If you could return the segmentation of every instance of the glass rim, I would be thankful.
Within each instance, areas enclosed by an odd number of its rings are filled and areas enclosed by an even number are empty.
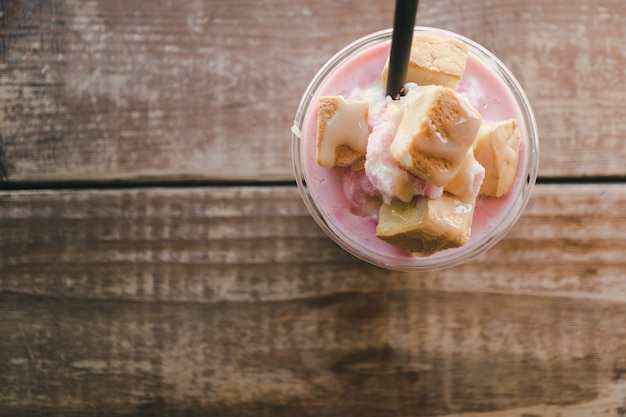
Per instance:
[[[498,243],[517,222],[528,202],[537,177],[538,169],[538,153],[539,149],[537,125],[528,99],[519,82],[507,66],[485,47],[466,37],[444,29],[421,26],[415,26],[414,33],[425,33],[448,38],[458,39],[467,45],[470,53],[495,72],[506,85],[513,97],[523,120],[524,134],[526,138],[525,161],[520,160],[521,169],[525,170],[520,181],[524,181],[515,200],[507,210],[501,222],[483,236],[472,242],[458,248],[453,248],[424,257],[391,258],[385,255],[381,255],[351,238],[336,228],[319,207],[315,197],[306,183],[305,166],[303,159],[302,145],[304,134],[302,130],[308,110],[327,77],[331,74],[343,63],[363,50],[384,42],[390,42],[393,30],[390,28],[371,33],[352,42],[338,51],[320,68],[307,87],[298,106],[292,129],[292,161],[296,182],[302,198],[308,210],[320,228],[337,244],[345,250],[360,259],[383,268],[402,271],[426,271],[447,268],[461,264],[481,254]]]

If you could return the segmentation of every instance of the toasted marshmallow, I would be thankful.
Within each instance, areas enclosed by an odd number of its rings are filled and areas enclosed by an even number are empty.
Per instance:
[[[396,199],[389,204],[382,204],[379,213],[379,220],[376,231],[377,237],[401,249],[410,251],[423,256],[429,255],[444,249],[459,247],[466,243],[470,235],[474,204],[464,203],[448,193],[444,193],[439,199],[431,199],[417,195],[409,204]]]
[[[350,166],[354,169],[363,169],[369,132],[368,121],[368,101],[346,99],[341,96],[324,96],[319,98],[316,146],[316,160],[319,165],[329,168],[336,166]]]
[[[499,197],[508,193],[515,180],[519,162],[519,152],[520,134],[517,119],[509,119],[504,121],[494,122],[483,122],[478,134],[474,151],[476,159],[485,169],[485,177],[479,193],[491,196]]]
[[[438,86],[423,87],[421,94],[406,107],[401,121],[390,148],[393,158],[408,172],[437,186],[444,186],[453,179],[459,170],[468,151],[473,145],[481,123],[481,114],[450,88]]]
[[[419,85],[438,85],[456,89],[466,68],[468,49],[466,44],[456,39],[444,39],[429,35],[417,34],[413,38],[407,75],[407,82],[413,82]],[[382,78],[383,86],[386,85],[388,73],[388,63],[383,67]]]

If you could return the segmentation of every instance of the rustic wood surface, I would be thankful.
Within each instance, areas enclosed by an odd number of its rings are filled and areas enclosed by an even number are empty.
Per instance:
[[[0,174],[9,182],[103,180],[181,181],[186,180],[292,180],[288,141],[295,110],[306,85],[324,61],[348,43],[365,34],[391,26],[393,1],[348,1],[228,0],[151,1],[1,0],[0,65]],[[461,33],[487,46],[511,68],[525,89],[537,115],[542,147],[540,173],[543,177],[624,176],[626,113],[623,82],[626,78],[626,4],[623,0],[531,1],[422,0],[417,24],[441,27]]]
[[[626,48],[626,3],[622,0],[591,1],[421,0],[417,24],[454,30],[487,46],[513,70],[529,96],[538,120],[541,146],[540,181],[522,218],[502,242],[470,263],[447,270],[416,274],[385,271],[356,260],[331,242],[308,215],[292,179],[289,130],[302,92],[321,64],[345,44],[365,34],[391,26],[393,1],[226,0],[152,1],[0,0],[0,416],[330,416],[569,417],[626,415],[626,151]]]

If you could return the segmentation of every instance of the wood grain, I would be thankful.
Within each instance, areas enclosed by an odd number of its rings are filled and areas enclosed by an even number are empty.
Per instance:
[[[417,23],[457,31],[487,46],[510,67],[527,92],[536,113],[541,141],[540,177],[565,179],[538,184],[520,221],[500,243],[471,262],[452,269],[423,273],[390,272],[356,260],[326,237],[307,212],[295,186],[281,185],[292,181],[289,131],[302,92],[321,64],[344,45],[365,34],[391,26],[393,2],[342,0],[227,0],[151,1],[0,0],[0,416],[277,416],[620,417],[626,415],[626,213],[626,183],[612,181],[624,179],[626,115],[622,82],[626,77],[626,4],[621,0],[590,1],[422,0]]]
[[[386,288],[414,290],[488,292],[607,299],[626,302],[626,288],[623,284],[626,223],[622,208],[626,203],[626,185],[542,185],[535,186],[532,198],[521,219],[504,240],[469,264],[452,269],[422,274],[407,274],[386,271],[358,261],[335,245],[316,225],[306,210],[295,187],[152,188],[119,190],[21,191],[0,193],[0,271],[2,290],[34,295],[105,299],[110,297],[138,301],[213,302],[273,301],[363,290],[381,291]]]
[[[524,409],[534,409],[537,416],[583,415],[591,409],[599,415],[619,416],[625,391],[621,365],[626,358],[624,346],[626,311],[623,304],[590,300],[419,291],[401,292],[390,291],[291,301],[243,303],[129,303],[10,295],[0,297],[3,308],[2,331],[6,336],[0,342],[5,359],[1,368],[3,416],[16,411],[53,410],[68,416],[100,411],[105,415],[215,415],[235,416],[282,415],[351,416],[407,415],[416,416],[454,415],[466,412],[486,413],[504,410],[519,417],[529,415]]]
[[[385,271],[355,260],[325,237],[307,214],[295,187],[236,187],[104,190],[20,191],[0,192],[0,353],[0,414],[5,415],[240,415],[286,415],[347,416],[412,415],[551,416],[623,415],[626,395],[626,291],[622,281],[626,269],[623,207],[626,197],[625,185],[538,185],[520,222],[502,242],[470,264],[444,271],[416,274]]]
[[[368,33],[391,26],[393,2],[341,0],[305,1],[195,0],[174,3],[166,0],[113,2],[101,0],[20,0],[0,2],[0,181],[7,183],[128,180],[133,181],[244,181],[291,180],[290,128],[298,102],[307,84],[324,61],[349,42]],[[425,0],[420,4],[418,23],[456,31],[486,45],[510,67],[525,88],[535,110],[541,138],[540,177],[623,176],[625,119],[624,92],[619,86],[626,77],[626,55],[621,46],[626,39],[626,6],[622,0],[530,1],[521,2],[497,1]]]

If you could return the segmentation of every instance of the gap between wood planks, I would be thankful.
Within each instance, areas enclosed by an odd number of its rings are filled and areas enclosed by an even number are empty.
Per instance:
[[[111,180],[95,181],[91,180],[85,181],[73,180],[71,181],[28,181],[0,182],[0,191],[39,190],[85,189],[106,190],[142,188],[185,188],[208,187],[263,187],[296,186],[295,180],[257,181],[245,181],[235,180],[231,181],[217,180],[167,180],[163,181],[143,180]],[[538,178],[536,184],[612,184],[626,183],[626,176],[591,176],[589,177],[572,177]]]
[[[105,190],[145,188],[187,188],[210,187],[265,187],[296,186],[295,180],[291,181],[286,180],[274,181],[222,181],[200,180],[178,180],[155,181],[145,180],[93,181],[74,181],[14,182],[0,183],[0,191],[39,190],[51,190],[82,189]]]

